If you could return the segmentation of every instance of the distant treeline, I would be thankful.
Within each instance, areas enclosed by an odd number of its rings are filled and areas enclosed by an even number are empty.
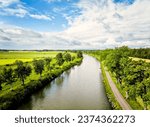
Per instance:
[[[48,49],[34,50],[35,49],[29,50],[24,50],[26,49],[22,50],[19,50],[15,49],[17,50],[11,49],[13,50],[9,49],[0,49],[0,52],[4,52],[15,51],[32,51],[43,52],[56,51],[65,51],[74,52],[83,51],[81,50],[69,50],[71,49],[65,50],[61,50],[57,49],[59,50]]]
[[[130,54],[129,55],[133,57],[143,58],[146,59],[150,59],[150,48],[141,48],[139,49],[129,49]]]
[[[146,59],[150,59],[150,48],[144,48],[132,49],[126,46],[121,47],[118,49],[121,49],[124,53],[125,54],[130,57],[136,57]],[[102,51],[104,56],[106,56],[107,52],[108,54],[112,51],[114,51],[119,48],[114,48],[116,49],[112,49],[98,50],[85,50],[85,52],[89,52],[90,51],[94,53],[94,52],[102,55],[101,53]]]

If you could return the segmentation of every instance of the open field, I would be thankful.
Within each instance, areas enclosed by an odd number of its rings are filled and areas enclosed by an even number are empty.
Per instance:
[[[150,63],[150,59],[145,59],[133,57],[129,57],[133,59],[131,60],[133,60],[137,61],[142,60],[146,62]]]
[[[35,51],[9,51],[7,52],[0,52],[0,65],[13,64],[16,60],[20,60],[24,62],[29,62],[36,58],[37,59],[39,59],[45,57],[55,57],[58,52],[56,51],[41,52]]]

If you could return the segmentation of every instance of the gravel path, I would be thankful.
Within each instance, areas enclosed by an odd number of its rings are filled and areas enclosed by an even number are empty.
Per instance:
[[[108,71],[105,70],[108,81],[111,88],[116,98],[116,99],[119,103],[123,110],[132,110],[132,109],[128,103],[121,94],[113,81]]]

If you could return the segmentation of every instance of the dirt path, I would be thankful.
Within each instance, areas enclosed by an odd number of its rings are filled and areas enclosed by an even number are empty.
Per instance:
[[[116,99],[119,103],[123,110],[132,110],[132,109],[128,103],[121,94],[115,84],[110,76],[109,72],[105,70],[108,81],[111,88],[116,98]]]

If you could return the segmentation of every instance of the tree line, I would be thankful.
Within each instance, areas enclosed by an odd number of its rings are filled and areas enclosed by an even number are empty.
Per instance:
[[[55,65],[54,63],[52,67],[51,64],[50,64],[52,60],[52,58],[51,57],[47,57],[43,59],[35,59],[32,61],[32,65],[31,67],[31,63],[24,63],[20,60],[15,61],[14,65],[13,63],[14,68],[10,67],[4,67],[0,74],[0,90],[2,90],[2,83],[11,84],[17,80],[18,79],[20,80],[22,85],[24,85],[24,83],[27,77],[29,77],[34,69],[35,73],[40,75],[40,79],[42,76],[42,74],[44,70],[47,70],[49,73],[54,67],[54,66],[58,65],[59,66],[64,65],[62,64],[66,61],[67,62],[73,61],[75,58],[75,56],[71,56],[71,54],[67,52],[64,53],[58,53],[54,59],[56,59],[56,63]],[[82,57],[82,53],[83,52],[79,51],[77,53],[77,58],[81,58]]]
[[[147,59],[150,59],[150,48],[140,48],[138,49],[132,49],[128,50],[130,51],[130,56],[135,57]]]

